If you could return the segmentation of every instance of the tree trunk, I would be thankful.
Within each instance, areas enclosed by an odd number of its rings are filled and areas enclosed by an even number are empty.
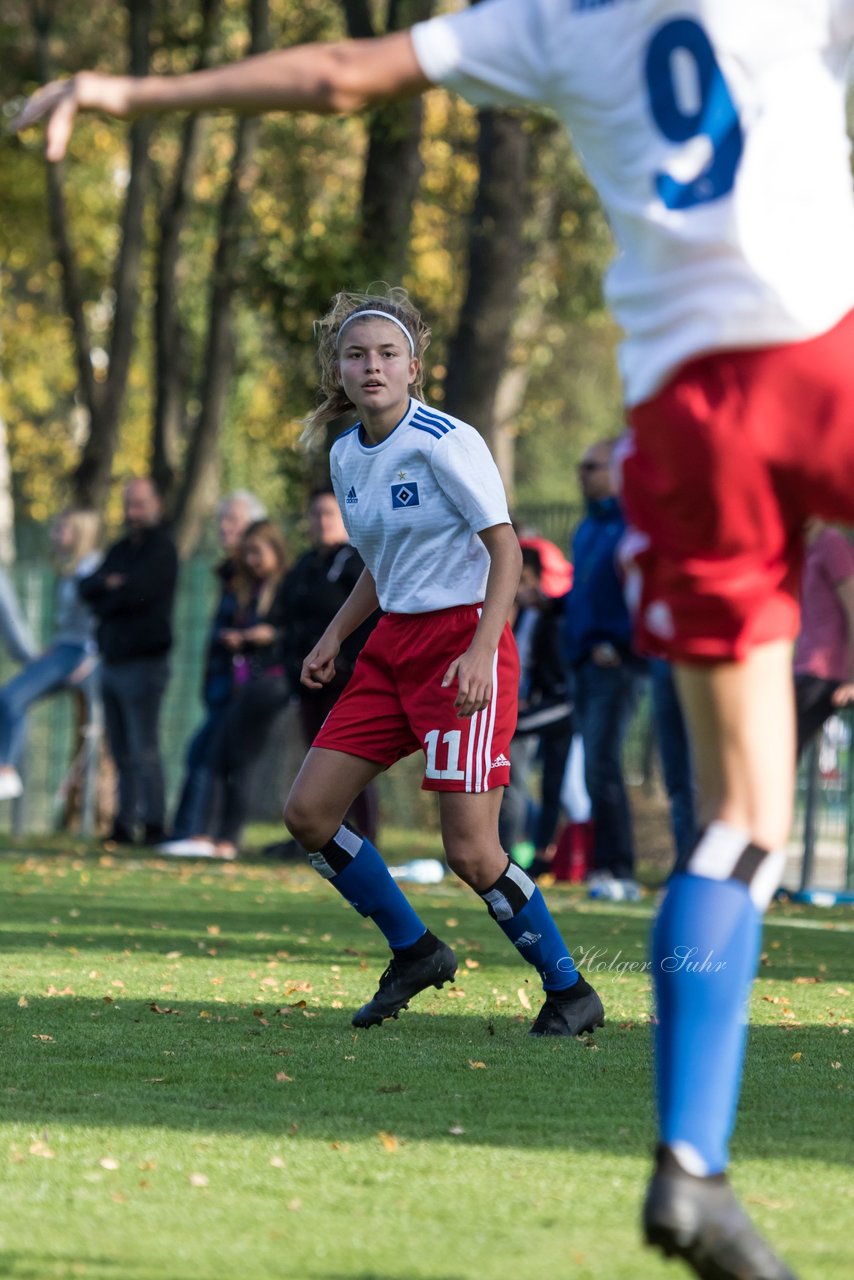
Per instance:
[[[470,241],[468,285],[455,337],[450,345],[444,403],[449,412],[478,427],[492,447],[494,443],[497,389],[506,367],[513,318],[524,255],[522,233],[526,204],[529,141],[520,117],[503,111],[489,110],[481,111],[478,149],[480,176]],[[503,474],[507,472],[506,441]]]
[[[131,126],[130,178],[123,212],[121,246],[114,273],[115,309],[110,341],[109,363],[100,382],[92,365],[92,349],[84,314],[84,298],[72,243],[64,197],[62,165],[47,165],[47,190],[50,228],[62,274],[63,306],[70,322],[80,396],[89,414],[89,434],[71,481],[74,502],[100,510],[106,500],[127,381],[139,295],[138,280],[144,237],[143,214],[150,181],[148,144],[152,126],[149,120]],[[148,71],[152,0],[128,0],[130,74],[143,75]],[[33,0],[31,11],[35,33],[40,76],[45,82],[51,78],[49,47],[51,15],[49,4]]]
[[[213,266],[206,347],[200,395],[201,408],[192,426],[173,514],[173,528],[180,552],[187,555],[197,542],[202,522],[212,503],[218,467],[218,442],[233,372],[234,350],[232,303],[236,285],[239,233],[250,190],[250,168],[260,126],[258,118],[242,118],[237,126],[235,148],[229,181],[221,203],[218,243]],[[251,53],[260,53],[269,48],[269,0],[250,0],[251,30]]]
[[[387,103],[374,110],[370,117],[368,146],[363,184],[360,241],[356,261],[363,286],[380,279],[398,285],[407,266],[413,205],[423,168],[420,156],[423,109],[421,98]],[[389,32],[399,30],[430,17],[435,7],[435,0],[390,0],[385,30]],[[378,35],[367,4],[351,0],[344,5],[349,34],[356,39]]]
[[[154,371],[155,405],[151,450],[151,473],[169,507],[172,501],[180,459],[180,445],[183,432],[188,369],[177,297],[177,272],[180,256],[180,238],[189,211],[194,170],[200,142],[201,115],[189,115],[184,124],[180,152],[159,219],[159,245],[156,263],[154,326]],[[202,0],[202,25],[196,69],[207,66],[220,0]]]

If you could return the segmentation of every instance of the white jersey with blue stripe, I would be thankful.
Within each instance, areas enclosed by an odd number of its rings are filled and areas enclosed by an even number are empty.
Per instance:
[[[492,455],[480,434],[471,426],[412,398],[405,416],[384,441],[371,446],[360,424],[340,436],[331,447],[330,462],[332,482],[350,539],[375,581],[380,605],[387,612],[414,614],[480,602],[484,597],[490,559],[478,532],[510,521],[504,488]]]
[[[688,358],[712,351],[773,345],[815,337],[832,327],[854,306],[854,211],[845,110],[847,79],[854,35],[854,0],[490,0],[412,28],[415,52],[426,77],[456,90],[480,106],[534,102],[552,107],[570,129],[613,228],[619,252],[607,278],[606,297],[626,334],[620,360],[629,404],[650,398]]]

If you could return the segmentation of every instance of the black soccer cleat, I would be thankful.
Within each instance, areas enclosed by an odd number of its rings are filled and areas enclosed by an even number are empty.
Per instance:
[[[365,1028],[380,1024],[388,1018],[397,1018],[399,1012],[407,1008],[409,1000],[422,991],[434,985],[439,990],[445,982],[453,981],[457,968],[457,960],[454,952],[446,943],[440,942],[437,947],[430,955],[415,960],[405,961],[394,958],[380,977],[378,989],[373,997],[355,1013],[352,1019],[352,1026]]]
[[[725,1176],[698,1177],[685,1172],[666,1148],[660,1148],[656,1172],[650,1182],[643,1211],[643,1227],[647,1243],[661,1250],[667,1258],[682,1258],[701,1280],[797,1280],[795,1274],[774,1253],[754,1226],[736,1198]]]
[[[604,1026],[604,1010],[600,997],[591,986],[586,993],[572,998],[561,998],[558,993],[549,993],[528,1033],[534,1036],[561,1036],[576,1037]]]

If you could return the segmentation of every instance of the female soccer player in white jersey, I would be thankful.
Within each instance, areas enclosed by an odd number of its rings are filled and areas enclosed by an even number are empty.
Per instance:
[[[418,992],[453,978],[457,965],[453,950],[431,933],[412,908],[371,842],[343,824],[344,816],[368,782],[399,759],[421,749],[425,757],[424,788],[438,793],[442,835],[448,864],[483,897],[490,913],[520,952],[539,971],[547,997],[531,1030],[533,1035],[575,1035],[603,1024],[602,1002],[576,969],[538,888],[500,847],[497,824],[501,795],[509,780],[509,748],[515,726],[519,660],[507,621],[518,583],[521,558],[497,467],[477,430],[419,400],[429,329],[401,289],[386,295],[339,294],[318,327],[322,402],[309,421],[310,432],[355,409],[360,422],[336,440],[331,451],[331,478],[351,540],[366,566],[351,594],[303,664],[302,681],[312,689],[332,680],[341,643],[380,606],[385,612],[357,660],[353,677],[317,735],[288,797],[284,819],[322,876],[383,932],[393,955],[373,998],[353,1016],[354,1026],[369,1027],[397,1015]]]
[[[84,75],[45,87],[24,110],[18,127],[48,116],[48,157],[62,158],[78,107],[126,116],[174,108],[347,110],[443,84],[484,105],[533,102],[549,105],[571,129],[606,208],[620,249],[607,282],[607,297],[625,332],[622,365],[633,433],[624,469],[624,503],[635,527],[640,642],[674,660],[689,723],[707,826],[683,874],[672,879],[656,925],[652,949],[657,1000],[656,1067],[661,1144],[645,1207],[646,1238],[711,1280],[791,1280],[792,1272],[770,1250],[741,1211],[724,1177],[742,1070],[745,1005],[753,979],[763,913],[780,879],[793,799],[794,733],[790,648],[797,626],[797,582],[806,516],[854,524],[854,207],[845,116],[847,73],[854,50],[854,0],[489,0],[379,40],[310,45],[171,80]],[[684,941],[725,964],[714,972],[692,972],[662,963]]]

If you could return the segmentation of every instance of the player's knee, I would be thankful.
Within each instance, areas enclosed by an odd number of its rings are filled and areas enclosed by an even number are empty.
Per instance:
[[[293,837],[306,849],[310,851],[320,848],[329,838],[328,823],[323,821],[313,805],[308,802],[308,798],[294,788],[289,795],[284,806],[283,817],[286,826]]]

